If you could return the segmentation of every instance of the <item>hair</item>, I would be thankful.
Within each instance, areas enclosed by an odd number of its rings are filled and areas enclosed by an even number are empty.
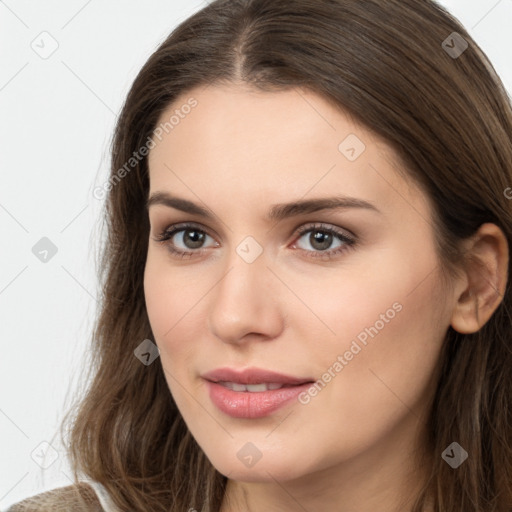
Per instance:
[[[417,183],[433,205],[433,224],[442,268],[454,274],[465,261],[461,243],[487,222],[498,224],[512,247],[512,208],[504,192],[512,183],[512,111],[510,98],[489,60],[460,23],[432,0],[216,0],[178,25],[150,57],[133,82],[118,119],[112,143],[111,178],[148,142],[164,112],[178,99],[200,85],[243,84],[265,92],[303,88],[319,94],[379,136],[395,151],[409,181]],[[68,446],[76,480],[81,473],[103,485],[121,511],[219,511],[228,479],[216,470],[191,435],[171,395],[160,362],[145,367],[133,354],[144,339],[154,339],[146,310],[143,282],[149,235],[149,222],[146,207],[149,185],[147,157],[139,159],[131,172],[110,187],[104,204],[107,234],[102,245],[99,271],[102,293],[92,337],[92,379],[85,394],[68,414]],[[512,400],[511,291],[509,283],[497,309],[485,325],[473,334],[461,334],[448,327],[439,362],[439,373],[428,423],[429,451],[433,456],[425,483],[412,507],[413,512],[423,511],[430,500],[436,512],[510,512],[512,508]],[[440,456],[454,440],[469,453],[469,458],[454,471]],[[448,54],[442,44],[455,31],[469,44],[458,58]]]

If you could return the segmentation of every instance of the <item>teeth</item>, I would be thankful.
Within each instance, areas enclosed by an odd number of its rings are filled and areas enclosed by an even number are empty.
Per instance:
[[[262,383],[264,384],[257,384],[245,385],[246,388],[248,392],[261,392],[266,391],[269,389],[267,385],[268,384]]]
[[[271,390],[276,390],[282,388],[284,385],[280,383],[271,383],[249,384],[246,385],[232,382],[219,382],[217,383],[225,387],[234,391],[241,392],[261,392]]]

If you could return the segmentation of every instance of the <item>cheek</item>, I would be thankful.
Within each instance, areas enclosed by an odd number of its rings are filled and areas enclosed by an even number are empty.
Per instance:
[[[331,360],[334,352],[338,354],[350,349],[352,341],[357,340],[362,347],[369,346],[372,339],[388,339],[383,350],[391,350],[402,344],[407,347],[416,346],[431,335],[435,335],[435,329],[439,327],[439,317],[442,313],[445,298],[439,284],[438,264],[433,247],[413,241],[396,242],[378,251],[365,251],[350,257],[337,268],[309,269],[306,273],[281,269],[281,275],[303,302],[293,301],[286,311],[290,318],[289,323],[292,327],[302,330],[300,338],[314,344],[315,354],[328,356]],[[403,247],[417,247],[416,251],[401,251]]]
[[[181,273],[173,270],[162,255],[149,249],[144,276],[144,288],[146,307],[155,343],[160,351],[160,362],[171,394],[179,409],[184,412],[189,409],[190,377],[187,373],[188,369],[192,368],[194,359],[193,352],[194,344],[189,342],[191,336],[190,327],[195,322],[190,322],[191,316],[195,311],[192,306],[197,302],[197,290],[186,281],[180,278]],[[187,339],[183,343],[184,330],[185,326],[189,328]],[[183,391],[184,384],[189,393]]]
[[[353,421],[345,421],[346,435],[362,446],[391,433],[408,416],[412,419],[419,419],[428,413],[429,401],[435,389],[433,378],[436,372],[441,347],[446,329],[441,327],[440,318],[428,309],[435,307],[433,290],[424,289],[415,296],[402,296],[399,301],[402,307],[388,323],[379,323],[369,318],[366,327],[355,336],[351,346],[345,356],[356,352],[337,377],[328,401],[334,404],[343,404],[343,411],[337,415],[341,420],[349,410]],[[389,302],[385,301],[374,313],[380,313]],[[364,334],[365,343],[360,343],[358,336]]]
[[[183,362],[184,358],[188,356],[194,344],[189,342],[190,339],[200,339],[199,332],[194,335],[191,330],[195,326],[201,327],[201,321],[197,316],[201,312],[200,303],[207,293],[212,284],[200,278],[199,272],[194,272],[191,268],[173,268],[167,259],[164,251],[149,249],[144,276],[144,288],[146,307],[155,342],[160,350],[164,366],[169,367],[170,363]]]
[[[178,269],[173,269],[166,257],[165,250],[149,248],[144,275],[144,289],[146,306],[155,337],[161,338],[178,323],[179,319],[185,315],[187,306],[197,293],[193,284],[183,277],[183,272]]]
[[[335,331],[336,335],[324,334],[324,343],[311,344],[310,361],[315,361],[321,382],[315,395],[305,407],[311,407],[309,416],[326,436],[330,427],[325,426],[326,414],[337,424],[343,424],[347,438],[365,443],[392,429],[408,411],[419,416],[432,389],[432,378],[436,369],[442,342],[449,324],[447,303],[433,257],[411,257],[407,261],[390,252],[389,259],[383,258],[364,272],[346,272],[342,278],[326,281],[320,292],[308,294],[316,313]],[[297,315],[294,322],[301,323]]]
[[[170,273],[161,255],[150,249],[148,253],[144,276],[144,290],[146,307],[152,330],[158,344],[173,327],[178,320],[179,309],[179,303],[176,283],[171,282]]]

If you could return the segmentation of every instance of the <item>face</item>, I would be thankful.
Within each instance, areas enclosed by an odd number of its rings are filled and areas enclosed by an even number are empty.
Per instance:
[[[364,460],[390,455],[398,441],[412,447],[429,406],[440,349],[450,321],[449,295],[441,285],[439,261],[435,248],[431,209],[427,196],[397,172],[397,158],[384,142],[320,96],[304,90],[261,92],[232,85],[194,89],[174,102],[160,119],[165,122],[179,109],[178,122],[160,132],[149,155],[150,195],[149,217],[151,226],[144,282],[147,311],[170,391],[191,433],[217,469],[231,479],[245,481],[289,480]]]

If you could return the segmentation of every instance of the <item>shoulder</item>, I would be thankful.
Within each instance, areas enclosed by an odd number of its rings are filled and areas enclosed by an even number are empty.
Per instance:
[[[94,490],[88,483],[83,482],[78,484],[54,489],[28,498],[11,506],[6,512],[105,512]]]

